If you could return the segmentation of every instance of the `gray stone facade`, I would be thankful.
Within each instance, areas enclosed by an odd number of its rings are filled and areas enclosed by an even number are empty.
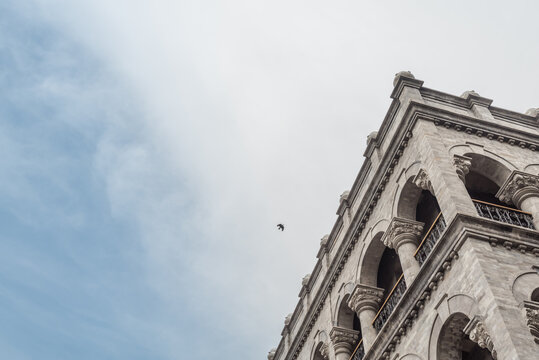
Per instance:
[[[539,180],[539,113],[534,109],[522,114],[490,106],[492,101],[470,90],[459,97],[426,88],[407,71],[395,76],[391,105],[379,130],[368,137],[364,163],[351,189],[341,194],[337,220],[330,234],[322,238],[315,268],[302,282],[299,301],[293,312],[286,318],[280,343],[268,355],[269,360],[419,359],[424,360],[455,359],[539,359],[539,231]]]

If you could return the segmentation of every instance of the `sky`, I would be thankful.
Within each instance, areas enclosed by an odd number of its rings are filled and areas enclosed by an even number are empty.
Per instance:
[[[362,163],[367,135],[379,127],[388,108],[394,73],[409,70],[428,87],[458,95],[469,89],[494,100],[494,106],[522,112],[539,105],[539,29],[537,1],[312,1],[280,0],[177,1],[167,0],[96,0],[88,1],[2,0],[0,4],[0,358],[13,359],[264,359],[269,350],[278,345],[285,316],[295,309],[302,278],[313,269],[321,237],[332,229],[340,193],[350,188]],[[276,231],[277,222],[287,226],[284,232]]]

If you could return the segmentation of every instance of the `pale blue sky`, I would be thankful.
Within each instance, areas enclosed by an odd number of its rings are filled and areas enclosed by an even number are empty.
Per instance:
[[[268,350],[278,344],[285,315],[294,310],[302,277],[313,268],[320,238],[332,228],[340,194],[351,186],[361,164],[367,134],[379,127],[389,104],[393,74],[409,69],[429,87],[456,94],[472,89],[494,100],[494,105],[520,111],[539,106],[538,4],[534,1],[496,2],[383,2],[334,1],[104,1],[4,1],[0,8],[0,359],[265,359]],[[275,231],[278,221],[288,225],[284,233]]]

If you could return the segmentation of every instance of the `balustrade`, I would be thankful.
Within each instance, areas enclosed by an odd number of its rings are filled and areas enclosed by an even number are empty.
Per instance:
[[[373,322],[374,327],[379,332],[387,320],[402,297],[407,288],[403,275],[401,275],[380,309],[377,314]]]
[[[361,339],[355,349],[350,358],[350,360],[361,360],[364,358],[365,354],[365,352],[363,344],[363,339]]]
[[[414,255],[415,259],[422,265],[429,255],[437,242],[440,238],[446,227],[446,223],[444,218],[442,214],[440,213],[435,220],[423,238]]]
[[[478,200],[473,200],[473,202],[479,215],[486,218],[493,220],[527,228],[531,229],[535,229],[532,215],[526,212],[520,210],[507,207],[486,202]]]

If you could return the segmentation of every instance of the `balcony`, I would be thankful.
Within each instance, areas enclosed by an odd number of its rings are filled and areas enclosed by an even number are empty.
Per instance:
[[[422,265],[432,251],[437,241],[438,241],[446,227],[446,223],[441,213],[440,213],[435,220],[423,238],[414,255],[415,259]]]
[[[364,358],[365,354],[363,343],[363,339],[361,339],[356,347],[349,360],[361,360]]]
[[[383,326],[387,320],[402,297],[406,289],[406,284],[402,274],[386,299],[373,321],[373,325],[378,332]]]
[[[532,215],[526,212],[520,210],[499,205],[477,200],[473,200],[473,202],[479,215],[482,217],[497,221],[530,229],[534,229],[533,220]]]

